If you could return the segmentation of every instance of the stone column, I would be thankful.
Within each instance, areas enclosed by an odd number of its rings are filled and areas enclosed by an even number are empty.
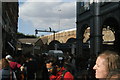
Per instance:
[[[82,54],[82,49],[83,45],[82,47],[83,42],[82,44],[83,41],[81,40],[83,40],[81,32],[82,26],[80,24],[79,20],[80,16],[79,18],[80,12],[80,2],[77,2],[77,7],[76,5],[77,10],[76,14],[77,16],[77,20],[76,24],[77,28],[76,33],[76,43],[77,41],[76,48],[76,55],[81,56]]]

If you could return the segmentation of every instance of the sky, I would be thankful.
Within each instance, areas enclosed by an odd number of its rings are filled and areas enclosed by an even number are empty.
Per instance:
[[[42,30],[48,30],[48,31],[50,30],[49,27],[53,30],[56,31],[61,31],[70,29],[75,28],[76,28],[76,1],[74,0],[21,0],[19,3],[19,13],[18,28],[18,32],[31,35],[35,35],[35,29]],[[40,32],[36,35],[38,36],[52,34],[49,32]]]

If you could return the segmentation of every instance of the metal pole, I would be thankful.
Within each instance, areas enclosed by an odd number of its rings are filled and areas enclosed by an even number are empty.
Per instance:
[[[55,40],[55,31],[53,31],[54,35],[53,36],[53,40]]]
[[[95,40],[94,45],[94,52],[96,55],[96,56],[101,52],[102,38],[102,31],[100,23],[100,2],[97,0],[98,1],[94,2],[94,27],[93,25],[94,29],[94,36],[93,34],[94,38],[94,42]]]
[[[57,44],[55,44],[55,50],[57,50]]]
[[[75,54],[75,44],[72,44],[71,51],[72,54]]]
[[[60,28],[60,15],[61,9],[57,11],[59,11],[59,28]],[[59,30],[59,29],[58,29],[58,30]]]

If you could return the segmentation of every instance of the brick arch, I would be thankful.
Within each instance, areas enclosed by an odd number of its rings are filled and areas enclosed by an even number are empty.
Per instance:
[[[65,42],[68,43],[75,43],[76,41],[76,39],[74,38],[70,38]]]
[[[49,45],[61,43],[57,40],[54,40],[50,42]]]
[[[116,19],[113,17],[110,17],[106,18],[103,22],[103,26],[102,27],[110,26],[111,30],[114,31],[120,30],[119,29],[120,27],[118,26],[120,26],[117,20],[118,19]]]
[[[103,22],[102,28],[107,28],[109,25],[109,29],[113,32],[113,35],[115,39],[113,43],[113,45],[112,49],[117,49],[115,50],[119,52],[120,50],[120,37],[119,39],[120,33],[120,26],[118,22],[119,22],[116,18],[109,16],[111,17],[107,17]]]
[[[55,45],[61,43],[59,41],[55,40],[54,40],[50,42],[49,45],[49,50],[55,49]]]
[[[70,38],[76,38],[76,29],[71,29],[73,30],[63,31],[55,34],[55,40],[59,41],[61,43],[66,43],[66,41]],[[53,35],[47,35],[48,40],[47,44],[49,44],[52,40],[53,42]],[[41,36],[41,38],[42,38],[42,37]]]
[[[80,32],[79,35],[79,37],[82,41],[83,43],[84,41],[85,36],[86,38],[85,33],[88,27],[91,27],[87,24],[84,24],[80,27],[82,27],[79,32]],[[90,31],[89,30],[89,32],[90,32]]]
[[[64,38],[64,43],[66,43],[69,39],[74,38],[75,40],[76,36],[77,35],[72,35],[74,36],[68,36]]]

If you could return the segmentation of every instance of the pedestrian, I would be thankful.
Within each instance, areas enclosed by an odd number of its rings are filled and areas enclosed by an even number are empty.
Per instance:
[[[53,60],[46,60],[45,63],[46,63],[46,67],[49,73],[51,73],[54,65],[53,66],[54,62]]]
[[[52,61],[49,63],[53,65],[51,66],[53,67],[49,68],[49,72],[51,73],[49,76],[50,80],[74,80],[74,76],[63,66],[64,62],[63,58],[61,57],[56,57],[58,58],[54,61]],[[53,63],[54,62],[56,63]],[[48,66],[48,65],[47,64],[47,66]]]
[[[68,59],[64,59],[64,65],[63,65],[75,78],[77,76],[77,72],[76,68],[74,64],[71,64],[73,63],[67,60]]]
[[[11,69],[13,70],[20,69],[22,72],[24,68],[21,64],[20,64],[14,61],[13,62],[13,57],[10,55],[8,55],[5,57],[6,59],[9,63]]]
[[[110,72],[110,71],[118,69],[120,69],[120,57],[116,52],[107,50],[103,52],[97,57],[96,63],[93,68],[96,72],[95,75],[96,78],[99,79],[105,80]]]
[[[39,54],[39,58],[37,55],[38,59],[37,58],[38,65],[38,69],[36,73],[36,80],[49,80],[49,74],[47,68],[46,69],[45,57],[46,57],[48,56],[44,56],[41,54],[40,56]]]
[[[23,71],[24,67],[20,64],[14,61],[13,62],[13,57],[11,55],[7,55],[5,58],[9,63],[9,65],[12,71],[14,79],[17,79],[15,78],[20,79],[21,75],[21,71]]]
[[[24,65],[26,74],[24,75],[26,75],[26,79],[29,80],[35,80],[36,78],[36,73],[38,69],[38,66],[36,61],[33,56],[34,55],[28,55],[26,61],[23,65]]]
[[[1,58],[3,59],[0,59],[0,80],[12,80],[12,73],[8,62],[5,58]]]

